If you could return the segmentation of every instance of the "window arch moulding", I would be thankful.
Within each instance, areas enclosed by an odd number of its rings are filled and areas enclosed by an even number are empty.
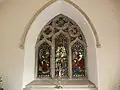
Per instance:
[[[49,6],[55,2],[59,0],[52,0],[50,1],[37,11],[29,22],[25,28],[25,30],[22,36],[19,47],[22,49],[24,49],[24,45],[25,43],[26,37],[32,24],[39,14]],[[96,45],[97,48],[101,48],[101,46],[97,32],[89,17],[87,15],[80,7],[73,2],[69,0],[62,0],[65,1],[70,4],[75,8],[81,13],[82,13],[82,14],[90,25],[92,29],[92,32],[94,36]]]
[[[32,18],[26,29],[26,33],[24,33],[23,38],[22,37],[23,42],[22,44],[25,52],[24,61],[24,65],[23,82],[23,87],[29,83],[34,80],[36,80],[36,70],[38,69],[35,69],[37,65],[36,66],[36,62],[35,58],[37,54],[35,54],[35,46],[37,42],[37,37],[38,39],[39,35],[40,32],[43,28],[51,19],[60,14],[62,14],[70,18],[80,27],[82,32],[86,39],[87,47],[87,55],[89,59],[88,61],[87,59],[88,74],[88,78],[91,82],[95,83],[96,87],[98,85],[97,66],[96,49],[97,49],[96,44],[96,39],[95,37],[92,29],[91,26],[88,21],[82,13],[71,4],[67,2],[71,2],[72,1],[60,0],[52,0],[54,1],[50,1],[44,8],[45,9],[41,9],[41,12],[37,12],[36,17],[35,15],[33,20]],[[50,47],[50,43],[47,41],[46,47]],[[72,49],[74,52],[74,47],[76,47],[77,46],[72,44],[73,49]],[[46,36],[51,36],[51,35],[53,32],[50,34]],[[40,45],[43,43],[39,43],[37,43]],[[49,50],[51,49],[47,50],[50,52]],[[69,34],[72,35],[74,34]],[[78,41],[80,40],[75,40]],[[44,41],[42,41],[43,42],[44,44]],[[80,42],[82,43],[81,40]],[[44,50],[43,48],[42,50]],[[71,50],[70,48],[69,50]],[[72,70],[68,70],[70,71]],[[71,72],[67,72],[69,73]],[[29,74],[29,78],[28,76]],[[41,76],[41,73],[40,74]]]

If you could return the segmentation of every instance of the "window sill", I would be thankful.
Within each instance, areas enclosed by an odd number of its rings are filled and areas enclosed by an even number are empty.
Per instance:
[[[64,88],[70,87],[69,88],[71,87],[74,88],[95,88],[95,85],[93,83],[86,79],[82,80],[76,79],[62,79],[61,81],[61,85],[60,86]],[[44,80],[40,79],[42,80],[35,80],[30,83],[27,85],[26,86],[26,87],[33,88],[47,88],[45,87],[54,88],[57,84],[57,79],[50,79],[46,80],[48,79]]]

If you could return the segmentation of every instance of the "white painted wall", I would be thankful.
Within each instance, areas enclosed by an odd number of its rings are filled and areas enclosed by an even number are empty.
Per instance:
[[[22,80],[24,57],[24,51],[19,49],[19,45],[21,37],[24,31],[25,27],[36,11],[40,9],[43,5],[49,1],[50,0],[6,0],[0,7],[0,73],[4,73],[4,84],[5,90],[22,90]],[[97,49],[97,57],[99,70],[98,75],[99,82],[98,85],[100,89],[101,90],[119,90],[119,88],[117,87],[120,82],[120,67],[119,63],[120,63],[119,57],[120,49],[120,25],[120,13],[119,8],[120,10],[120,5],[119,0],[71,0],[74,2],[87,13],[95,27],[99,35],[101,43],[102,43],[102,47],[101,49]]]
[[[0,4],[4,2],[4,0],[0,0]]]

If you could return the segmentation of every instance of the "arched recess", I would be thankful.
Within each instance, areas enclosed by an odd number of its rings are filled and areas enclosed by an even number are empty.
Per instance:
[[[21,44],[21,48],[25,47],[24,48],[25,52],[24,63],[23,82],[23,87],[29,83],[33,80],[35,79],[35,45],[39,34],[42,29],[46,24],[48,22],[53,18],[59,14],[63,14],[69,17],[77,23],[81,29],[86,39],[87,44],[88,46],[88,50],[87,54],[88,58],[88,79],[97,85],[98,83],[97,72],[97,68],[96,51],[96,46],[99,47],[100,47],[100,45],[98,37],[96,32],[94,28],[86,14],[75,4],[72,2],[68,0],[53,0],[43,7],[44,10],[41,9],[34,17],[29,24],[26,31],[25,32],[23,36],[23,39]],[[40,12],[42,13],[39,13]]]

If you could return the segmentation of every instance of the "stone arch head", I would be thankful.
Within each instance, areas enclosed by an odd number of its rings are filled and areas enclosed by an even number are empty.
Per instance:
[[[75,7],[81,14],[82,12],[82,14],[86,19],[90,25],[92,29],[92,32],[94,36],[97,49],[98,48],[102,47],[101,46],[97,32],[95,28],[87,14],[77,5],[71,1],[69,0],[52,0],[50,1],[37,11],[31,19],[25,28],[24,32],[21,38],[20,46],[18,46],[22,49],[24,49],[24,45],[25,43],[26,37],[32,24],[39,14],[49,6],[55,2],[58,1],[64,1],[72,5],[73,7],[74,5],[74,9]]]

